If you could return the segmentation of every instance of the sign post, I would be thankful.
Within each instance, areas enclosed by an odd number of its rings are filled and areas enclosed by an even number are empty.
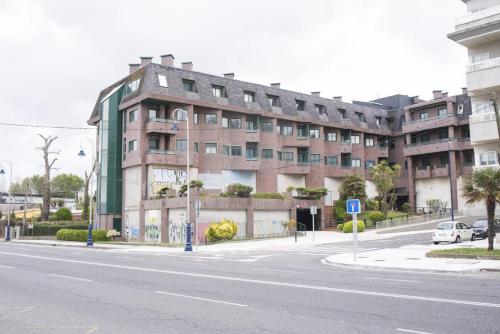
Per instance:
[[[200,200],[196,200],[194,204],[195,204],[195,233],[194,231],[195,237],[195,250],[197,253],[198,249],[198,242],[199,244],[198,235],[198,222],[200,214],[201,202]]]
[[[315,244],[315,216],[317,213],[317,206],[311,206],[310,209],[310,213],[312,216],[312,222],[313,240],[313,244]]]
[[[354,262],[356,261],[357,257],[357,214],[361,212],[361,204],[359,200],[360,199],[349,199],[346,203],[346,212],[352,215],[352,219],[353,239],[353,252]]]

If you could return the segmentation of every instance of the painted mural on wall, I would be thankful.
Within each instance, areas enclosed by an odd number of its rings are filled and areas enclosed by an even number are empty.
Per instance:
[[[151,184],[151,190],[153,194],[157,194],[162,188],[167,187],[173,189],[179,189],[186,181],[186,170],[173,169],[157,168],[153,168],[153,178]]]
[[[185,209],[170,209],[168,217],[168,229],[169,243],[177,244],[185,242],[186,234],[186,219],[185,215],[186,211]]]
[[[140,230],[139,215],[139,211],[137,210],[131,210],[129,211],[125,211],[124,229],[124,233],[128,241],[129,240],[140,239]]]
[[[161,243],[161,210],[146,210],[145,213],[145,242],[157,243]]]

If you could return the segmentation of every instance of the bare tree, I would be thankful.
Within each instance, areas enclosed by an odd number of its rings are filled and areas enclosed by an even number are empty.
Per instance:
[[[50,154],[58,154],[60,152],[50,151],[50,145],[59,137],[53,137],[50,135],[46,137],[40,134],[37,134],[42,138],[44,143],[41,147],[37,147],[37,149],[41,150],[43,154],[45,169],[42,196],[43,194],[42,215],[42,220],[48,220],[49,216],[50,208],[50,172],[54,164],[57,160],[57,158],[53,158],[50,162]]]

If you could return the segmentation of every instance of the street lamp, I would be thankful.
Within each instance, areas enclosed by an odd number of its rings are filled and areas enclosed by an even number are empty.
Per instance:
[[[449,139],[447,143],[448,145],[448,172],[450,188],[450,192],[451,208],[451,220],[454,221],[454,214],[453,195],[453,185],[451,171],[451,157],[450,142]]]
[[[177,117],[177,119],[182,119],[185,112],[186,118],[186,135],[187,139],[186,144],[187,145],[186,150],[186,171],[187,193],[187,198],[186,221],[186,235],[185,252],[192,251],[192,243],[190,213],[190,149],[189,126],[190,128],[189,119],[189,112],[184,109],[178,108],[173,111],[174,119],[176,114],[177,113],[181,113],[181,117]],[[177,124],[174,124],[172,127],[173,130],[178,130]]]
[[[7,225],[7,229],[5,239],[5,241],[9,241],[11,240],[10,233],[10,228],[11,208],[11,202],[12,204],[11,196],[12,176],[12,165],[11,161],[7,160],[3,160],[0,164],[2,164],[6,161],[10,166],[10,173],[9,178],[10,178],[9,182],[8,195],[8,199],[9,203],[8,208]],[[0,170],[0,174],[5,176],[5,171],[2,167]]]
[[[89,177],[90,181],[90,185],[89,208],[89,217],[88,232],[87,247],[93,247],[93,240],[92,233],[93,227],[92,220],[93,216],[92,211],[93,184],[93,177],[95,162],[94,144],[92,140],[88,138],[84,138],[80,144],[80,150],[78,156],[82,157],[86,156],[82,146],[83,141],[87,141],[91,146],[91,150],[92,156],[90,173]]]

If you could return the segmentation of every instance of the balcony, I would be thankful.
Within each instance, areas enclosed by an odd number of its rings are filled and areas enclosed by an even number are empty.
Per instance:
[[[484,110],[480,113],[475,113],[470,116],[470,132],[471,136],[470,141],[473,145],[487,143],[495,142],[499,140],[498,133],[496,118],[495,113],[492,107]]]
[[[453,125],[456,126],[458,125],[458,119],[456,113],[451,113],[449,114],[423,119],[419,119],[415,120],[407,121],[403,123],[402,128],[403,133],[409,133],[438,128],[441,127],[445,127]]]
[[[156,133],[175,134],[178,132],[177,128],[173,126],[176,122],[176,121],[168,119],[158,118],[150,118],[146,124],[146,133]]]
[[[157,164],[180,165],[186,165],[186,155],[184,151],[183,154],[178,154],[174,151],[168,150],[155,149],[151,149],[147,151],[146,160],[146,164]]]
[[[500,89],[500,57],[498,57],[471,64],[467,66],[467,86],[468,90],[474,93],[481,93],[481,91],[487,92],[488,89],[496,90]]]
[[[388,146],[378,146],[378,156],[381,157],[385,157],[387,158],[389,154],[389,150]]]
[[[282,147],[308,147],[310,146],[309,137],[286,136],[279,135],[278,138],[278,144]]]
[[[458,138],[446,138],[444,139],[420,143],[406,145],[404,149],[404,156],[410,156],[426,154],[434,153],[439,152],[445,152],[449,150],[459,150],[461,144]]]
[[[423,168],[417,168],[415,172],[415,179],[421,179],[435,177],[447,177],[448,175],[448,165],[444,165],[446,166],[442,166],[438,167],[436,166],[430,167],[432,166],[427,166]]]
[[[500,10],[500,5],[492,6],[478,11],[469,13],[465,16],[458,18],[455,22],[455,32],[448,35],[449,38],[464,46],[469,48],[490,41],[499,34]]]
[[[278,173],[289,174],[308,174],[310,171],[310,167],[308,163],[296,163],[292,161],[282,161],[279,166],[277,170]]]
[[[361,168],[355,168],[336,165],[326,165],[324,169],[324,176],[329,177],[346,177],[353,174],[353,172],[359,173],[361,172]]]

